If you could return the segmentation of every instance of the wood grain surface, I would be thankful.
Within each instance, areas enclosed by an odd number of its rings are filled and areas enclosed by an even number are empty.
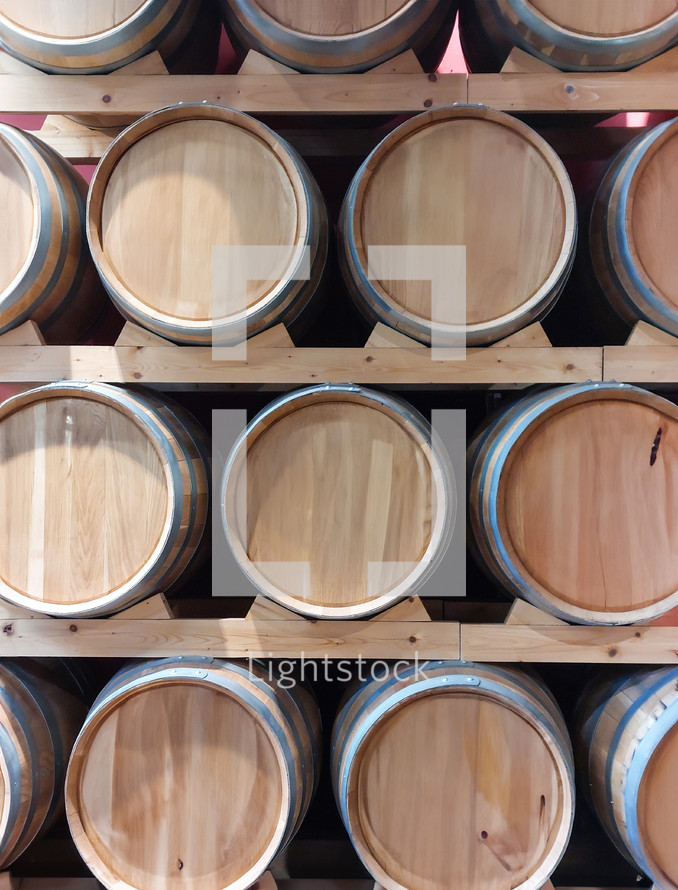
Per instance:
[[[570,0],[565,4],[556,0],[530,0],[530,5],[545,17],[562,28],[577,33],[603,37],[618,37],[653,27],[677,11],[674,0],[646,0],[640,4],[632,0]]]
[[[274,402],[248,426],[247,435],[233,450],[223,480],[221,510],[229,542],[243,571],[263,593],[289,608],[313,617],[351,618],[374,613],[411,594],[428,577],[447,546],[448,519],[455,514],[456,502],[442,453],[430,444],[428,423],[405,402],[350,385],[302,390]]]
[[[369,0],[356,4],[351,0],[286,0],[259,0],[257,5],[277,22],[287,28],[305,33],[326,36],[335,36],[355,33],[375,27],[408,5],[408,0]]]
[[[500,890],[527,882],[543,858],[545,846],[554,832],[563,804],[551,753],[530,724],[509,708],[473,695],[457,696],[438,695],[420,699],[385,721],[373,735],[362,757],[357,806],[368,846],[393,880],[393,885],[433,890],[490,888]]]
[[[223,890],[251,868],[272,840],[282,802],[282,785],[275,753],[267,735],[237,701],[218,692],[186,684],[147,690],[122,703],[100,724],[85,753],[79,795],[80,817],[99,857],[114,865],[117,876],[126,884],[140,890],[158,890],[184,888]],[[197,811],[203,812],[210,822],[194,818]]]
[[[143,6],[143,0],[104,0],[93,3],[89,0],[76,0],[65,5],[58,0],[6,0],[2,6],[2,15],[21,27],[38,34],[59,38],[73,38],[91,36],[119,26],[128,18]]]
[[[0,516],[0,574],[5,582],[32,599],[50,603],[82,603],[123,584],[151,555],[164,528],[168,507],[167,479],[154,444],[135,423],[117,409],[81,399],[62,398],[34,404],[16,412],[0,424],[0,489],[5,507]]]
[[[351,380],[357,383],[484,384],[500,383],[559,383],[602,379],[602,348],[508,348],[467,350],[465,360],[433,361],[429,351],[422,349],[383,348],[369,349],[333,348],[248,348],[246,361],[238,349],[233,360],[212,361],[212,351],[201,347],[116,347],[0,347],[0,379],[4,382],[49,382],[67,377],[80,380],[125,383],[245,383],[314,384],[321,371],[323,380],[334,383]],[[652,356],[652,349],[643,366],[645,374]],[[674,358],[676,349],[669,347],[667,358]],[[664,375],[671,373],[667,364],[663,364]]]
[[[0,293],[8,288],[29,258],[34,235],[37,225],[31,182],[24,167],[17,158],[9,144],[0,137],[0,218],[3,236],[0,240]]]

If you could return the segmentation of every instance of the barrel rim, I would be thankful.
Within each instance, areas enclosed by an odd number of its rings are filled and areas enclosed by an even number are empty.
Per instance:
[[[25,143],[26,150],[33,153],[33,139],[18,128],[8,124],[0,123],[0,144],[7,149],[20,166],[29,184],[33,210],[33,221],[30,246],[23,264],[14,277],[0,293],[0,307],[12,296],[17,287],[25,278],[28,271],[35,260],[42,232],[44,228],[42,224],[42,206],[40,189],[34,173],[12,143],[12,139]]]
[[[205,103],[181,103],[161,108],[142,117],[120,133],[104,152],[90,182],[86,211],[86,234],[95,266],[109,294],[120,310],[151,330],[154,323],[162,324],[169,336],[185,337],[187,329],[192,335],[208,337],[211,331],[215,343],[226,335],[230,326],[245,323],[254,316],[284,303],[289,282],[304,278],[299,273],[311,229],[311,202],[300,167],[290,147],[268,127],[249,115],[225,105]],[[109,262],[103,242],[101,217],[108,183],[115,168],[126,152],[146,136],[177,123],[186,123],[194,120],[210,120],[243,130],[250,137],[263,143],[289,179],[296,205],[296,230],[293,250],[284,273],[276,285],[249,307],[227,316],[196,320],[153,309],[138,295],[131,291]]]
[[[409,404],[380,392],[349,384],[326,384],[294,391],[275,400],[258,413],[242,432],[231,449],[222,473],[219,495],[219,510],[223,531],[241,570],[263,595],[302,615],[317,618],[334,618],[363,617],[374,614],[413,594],[430,577],[448,548],[455,524],[458,501],[456,482],[449,457],[442,443],[421,415]],[[264,577],[247,555],[247,548],[236,533],[237,525],[233,509],[235,499],[231,493],[238,480],[246,455],[247,446],[265,432],[278,419],[288,415],[290,405],[294,411],[324,401],[336,402],[343,395],[350,401],[380,410],[396,422],[401,430],[414,439],[428,464],[437,506],[426,550],[416,568],[391,590],[376,597],[353,605],[335,606],[317,604],[282,591]]]
[[[626,817],[626,832],[630,846],[642,869],[664,888],[667,878],[672,888],[678,886],[678,876],[674,874],[674,879],[665,873],[651,853],[647,838],[642,835],[639,809],[641,788],[647,775],[646,771],[649,767],[659,747],[670,731],[678,726],[678,698],[674,699],[649,727],[640,740],[638,747],[629,765],[623,792],[623,798]],[[664,684],[669,685],[674,693],[678,672],[677,668],[669,668],[664,678]]]
[[[540,35],[546,43],[559,44],[558,35],[565,35],[569,44],[581,43],[583,49],[588,42],[596,47],[615,49],[622,51],[632,45],[634,41],[644,37],[651,38],[656,35],[663,36],[666,30],[674,26],[678,34],[678,11],[673,12],[655,25],[628,32],[622,35],[598,36],[592,33],[582,32],[563,27],[547,17],[528,0],[502,0],[509,4],[518,18],[528,30],[534,30],[535,23],[544,25]]]
[[[458,345],[460,337],[488,337],[488,331],[498,330],[496,340],[502,336],[501,329],[512,325],[523,326],[533,320],[531,313],[540,310],[542,315],[557,298],[571,270],[577,239],[577,209],[573,186],[563,162],[546,140],[524,123],[510,115],[481,104],[459,104],[439,108],[419,114],[397,127],[380,142],[357,171],[347,193],[342,211],[343,222],[341,243],[351,275],[358,279],[361,291],[361,302],[369,303],[369,308],[391,327],[397,326],[410,336],[428,344],[433,337],[441,345]],[[369,280],[362,230],[362,208],[373,175],[390,152],[418,133],[439,123],[465,119],[474,119],[505,127],[529,144],[543,160],[557,183],[564,212],[562,244],[551,271],[535,292],[513,310],[490,320],[464,325],[435,322],[406,309],[387,292],[380,282]]]
[[[301,45],[308,43],[307,51],[323,49],[328,42],[335,42],[341,46],[341,53],[355,51],[365,39],[389,27],[396,21],[408,15],[419,6],[429,6],[435,9],[435,4],[428,0],[403,0],[401,7],[375,25],[351,33],[339,35],[322,35],[294,29],[276,19],[262,7],[260,0],[222,0],[234,14],[246,15],[247,28],[258,27],[263,34],[270,28],[296,38],[295,42]]]
[[[615,228],[620,249],[619,258],[627,275],[641,298],[640,308],[642,312],[647,304],[653,316],[659,309],[652,311],[658,304],[661,311],[674,329],[678,331],[678,300],[669,297],[657,286],[639,254],[633,235],[634,223],[633,208],[638,187],[647,169],[664,146],[678,135],[678,119],[673,119],[658,125],[646,134],[637,147],[642,150],[632,152],[620,171],[618,181],[619,188],[617,217],[607,223]],[[661,298],[657,300],[657,294],[661,294]]]
[[[351,73],[362,72],[382,64],[413,47],[417,50],[422,42],[429,45],[438,28],[446,28],[445,23],[453,9],[456,16],[458,0],[405,0],[402,7],[377,25],[346,35],[315,35],[289,28],[268,15],[261,7],[258,0],[221,0],[225,25],[238,44],[263,51],[266,55],[296,70],[311,73]],[[377,46],[371,44],[375,33],[380,39]]]
[[[351,737],[350,751],[335,752],[339,759],[333,772],[341,766],[342,791],[340,809],[353,843],[362,861],[385,890],[409,890],[384,870],[363,834],[359,814],[349,806],[349,801],[355,801],[361,763],[361,755],[379,728],[396,713],[411,702],[438,695],[475,695],[489,699],[511,711],[527,723],[538,734],[548,751],[558,778],[560,797],[558,809],[559,823],[552,834],[550,848],[544,853],[537,869],[514,890],[538,890],[556,867],[567,846],[573,825],[575,792],[572,753],[568,735],[534,694],[529,686],[520,686],[522,679],[517,672],[504,669],[503,674],[496,671],[494,666],[460,662],[434,662],[434,666],[444,671],[448,665],[458,669],[459,673],[437,675],[424,681],[415,678],[381,702],[377,712],[371,711],[367,717],[354,713],[348,732]],[[378,678],[365,682],[354,696],[373,688],[377,695],[390,680]],[[501,685],[501,680],[508,680],[519,687],[517,692]],[[333,748],[335,743],[339,716],[333,730]],[[477,671],[485,671],[489,676],[473,676]],[[340,798],[336,785],[339,780],[335,771],[335,794]],[[555,710],[559,721],[563,718],[557,705]]]
[[[97,699],[75,741],[67,770],[64,791],[65,809],[70,832],[81,856],[97,878],[107,886],[114,886],[120,890],[139,890],[124,881],[101,859],[88,835],[80,815],[83,767],[94,736],[103,723],[119,706],[137,695],[161,686],[191,686],[210,689],[224,695],[245,709],[265,733],[273,749],[280,772],[281,805],[275,831],[264,852],[247,873],[228,885],[228,890],[248,890],[261,875],[274,857],[283,840],[288,820],[291,816],[291,797],[289,789],[289,776],[281,744],[257,711],[247,701],[223,686],[218,673],[207,664],[177,664],[173,667],[158,664],[156,673],[130,677],[125,686],[112,688],[109,695]],[[153,667],[153,661],[136,667]]]
[[[41,401],[62,398],[78,398],[100,402],[119,412],[140,429],[153,445],[164,473],[167,493],[167,510],[162,531],[153,549],[137,572],[123,584],[101,596],[78,603],[55,603],[33,598],[15,589],[0,577],[0,597],[16,605],[45,614],[64,617],[86,617],[91,614],[99,614],[122,607],[133,595],[135,588],[154,572],[173,547],[179,515],[181,498],[177,494],[177,474],[173,468],[168,449],[170,442],[164,441],[162,431],[156,427],[144,416],[138,415],[130,409],[127,398],[136,396],[119,387],[104,384],[73,381],[61,381],[31,389],[13,396],[0,404],[0,424],[13,413]]]
[[[145,17],[149,10],[156,6],[161,9],[164,4],[164,0],[141,0],[139,7],[130,15],[116,25],[89,35],[82,35],[68,38],[51,35],[28,28],[10,17],[0,10],[0,35],[4,29],[23,40],[29,40],[47,49],[61,48],[66,51],[82,46],[93,50],[93,54],[98,51],[97,44],[105,44],[113,37],[117,36],[126,29],[134,27],[139,19]]]

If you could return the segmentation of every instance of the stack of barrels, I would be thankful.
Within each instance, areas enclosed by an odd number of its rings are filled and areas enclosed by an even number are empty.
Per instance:
[[[678,671],[668,668],[603,678],[586,690],[570,728],[544,683],[529,671],[445,660],[394,665],[349,689],[334,719],[328,770],[344,828],[366,868],[385,890],[541,890],[568,846],[575,808],[575,763],[582,788],[619,851],[662,888],[677,888],[675,786]],[[135,121],[111,142],[88,187],[74,169],[36,136],[0,123],[0,335],[31,319],[51,343],[84,340],[109,297],[124,317],[171,342],[188,346],[235,345],[282,322],[296,338],[309,331],[321,307],[333,227],[320,186],[293,147],[260,121],[223,105],[172,105]],[[309,809],[321,772],[322,714],[310,686],[272,665],[194,656],[130,663],[108,681],[90,709],[67,664],[3,661],[0,667],[0,868],[16,860],[65,808],[75,844],[95,876],[111,890],[248,890],[294,837]],[[369,324],[381,322],[425,346],[492,345],[546,316],[565,289],[576,257],[578,230],[576,196],[561,158],[534,129],[494,109],[464,105],[430,110],[395,127],[359,166],[346,193],[337,226],[338,257],[347,292]],[[461,493],[446,439],[405,399],[346,383],[310,387],[277,397],[246,426],[231,450],[214,491],[218,535],[256,591],[310,619],[363,619],[425,589],[451,551]],[[678,605],[677,407],[664,397],[620,383],[587,384],[530,390],[483,424],[468,448],[469,544],[484,573],[500,588],[568,622],[612,625],[651,620]],[[104,616],[190,579],[208,550],[211,442],[186,409],[145,389],[64,381],[24,392],[0,404],[0,598],[50,616]],[[239,57],[252,49],[300,72],[341,74],[367,71],[412,48],[428,71],[439,65],[459,10],[462,40],[472,71],[499,70],[513,46],[567,71],[623,70],[646,63],[678,42],[675,0],[461,0],[220,0],[219,11]],[[671,121],[638,136],[614,160],[600,184],[585,242],[603,295],[626,324],[644,320],[678,336],[678,293],[673,244],[678,124]],[[77,0],[66,14],[59,0],[5,0],[0,11],[0,46],[17,59],[49,74],[109,74],[157,50],[172,71],[213,69],[217,6],[195,0]]]
[[[296,339],[308,331],[321,308],[331,227],[319,185],[293,148],[259,121],[223,106],[179,105],[147,116],[121,133],[101,159],[89,191],[76,171],[37,137],[0,124],[0,187],[8,225],[0,237],[0,334],[30,319],[38,324],[48,342],[75,343],[87,336],[105,304],[104,291],[127,319],[171,341],[188,345],[234,345],[282,322]],[[538,133],[514,118],[488,108],[457,106],[432,110],[394,129],[366,159],[349,186],[339,221],[338,250],[347,291],[369,323],[382,322],[428,346],[485,345],[497,342],[546,316],[569,281],[577,245],[577,209],[573,189],[562,161]],[[670,219],[675,205],[674,122],[638,136],[615,160],[602,181],[587,234],[599,290],[628,325],[642,319],[670,333],[678,332]],[[222,0],[221,8],[229,34],[240,50],[255,49],[301,71],[364,71],[411,46],[435,67],[458,6],[448,0],[419,0],[355,3]],[[500,54],[513,44],[562,68],[579,70],[629,68],[674,44],[678,36],[678,16],[672,1],[596,0],[564,14],[551,0],[469,0],[461,5],[461,30],[470,58],[477,47]],[[157,48],[170,64],[211,16],[196,0],[111,2],[79,15],[60,12],[55,3],[7,3],[0,13],[0,45],[23,61],[51,73],[111,73]],[[426,249],[455,247],[440,263]]]

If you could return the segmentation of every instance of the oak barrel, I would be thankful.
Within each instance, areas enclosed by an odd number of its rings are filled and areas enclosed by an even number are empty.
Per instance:
[[[224,470],[220,504],[227,538],[241,568],[263,594],[304,615],[325,618],[358,618],[388,607],[420,587],[436,568],[449,542],[456,506],[456,492],[447,454],[423,417],[403,400],[353,385],[326,385],[295,391],[274,401],[256,416],[233,447]]]
[[[22,393],[0,404],[0,596],[17,605],[56,616],[90,616],[114,612],[154,592],[166,590],[178,579],[195,554],[205,527],[208,511],[209,447],[204,433],[182,408],[163,404],[150,393],[107,385],[63,381]]]
[[[563,619],[584,624],[622,624],[649,620],[678,605],[678,528],[675,523],[678,464],[678,408],[671,402],[636,387],[613,383],[585,383],[540,391],[517,401],[480,432],[469,449],[469,499],[470,529],[476,554],[490,575],[510,592]]]
[[[133,664],[116,675],[98,697],[75,744],[66,779],[66,810],[75,844],[95,877],[111,890],[244,890],[252,885],[296,832],[312,798],[319,770],[320,718],[316,702],[299,682],[290,688],[268,667],[204,657],[178,657]]]
[[[543,317],[555,303],[572,269],[577,234],[576,207],[572,186],[562,162],[548,144],[533,130],[509,115],[480,106],[455,106],[417,115],[387,136],[365,161],[353,179],[342,208],[339,239],[340,261],[347,286],[360,311],[372,322],[381,321],[428,345],[458,346],[461,339],[471,346],[494,342]],[[381,270],[372,272],[371,250],[377,245],[430,247],[435,245],[465,248],[465,307],[454,290],[453,273],[445,273],[443,285],[421,280],[421,270],[412,270],[412,280],[384,280]],[[432,292],[439,294],[434,306]]]
[[[297,70],[312,73],[348,73],[365,71],[409,49],[415,51],[426,70],[435,70],[443,57],[453,29],[458,5],[456,0],[318,0],[219,0],[226,29],[232,42],[241,53],[253,49]]]
[[[333,729],[331,770],[336,799],[344,824],[363,863],[385,890],[493,890],[498,887],[539,890],[558,863],[569,840],[574,810],[574,766],[568,734],[558,707],[545,688],[519,671],[470,663],[437,661],[412,664],[401,662],[363,683],[343,704]]]
[[[0,124],[0,301],[0,335],[30,319],[36,322],[48,342],[71,343],[81,338],[97,318],[105,298],[89,253],[85,232],[85,209],[87,185],[77,171],[59,155],[35,136],[6,124]]]
[[[86,707],[70,682],[62,663],[55,660],[50,663],[29,659],[17,661],[4,659],[0,665],[0,867],[4,868],[16,859],[63,811],[63,788],[68,760],[72,746],[86,716]]]
[[[630,325],[642,319],[678,337],[678,289],[676,285],[678,266],[672,235],[677,219],[676,208],[678,200],[678,125],[674,119],[642,133],[617,155],[604,176],[594,203],[589,237],[592,260],[597,279],[608,301],[619,316]]]
[[[674,0],[540,0],[462,0],[460,11],[460,35],[466,61],[473,72],[499,71],[513,47],[518,47],[557,69],[569,71],[609,71],[630,69],[669,49],[678,40],[678,6]]]
[[[232,345],[281,321],[294,332],[308,325],[309,305],[322,274],[327,254],[328,224],[323,198],[308,169],[295,151],[263,124],[244,114],[222,106],[181,104],[148,115],[123,132],[105,152],[92,179],[88,204],[87,231],[92,254],[106,289],[124,316],[162,336],[186,345]],[[213,256],[213,248],[242,248],[266,280],[239,281],[228,273],[238,259],[229,259],[224,269]],[[273,247],[275,255],[268,259],[263,248]]]
[[[678,745],[678,668],[663,667],[599,680],[586,690],[579,704],[575,737],[581,769],[581,775],[600,820],[618,849],[662,890],[675,890],[678,886],[678,861],[675,840],[678,823],[676,811]]]
[[[104,74],[120,68],[157,49],[166,61],[171,65],[198,25],[197,18],[201,9],[201,0],[66,0],[3,0],[0,9],[0,46],[24,62],[49,73]]]

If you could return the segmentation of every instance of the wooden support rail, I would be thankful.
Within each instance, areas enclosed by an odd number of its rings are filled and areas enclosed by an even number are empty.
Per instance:
[[[150,658],[174,655],[203,655],[228,658],[296,658],[368,659],[456,659],[460,657],[459,625],[455,622],[379,621],[329,621],[234,619],[141,619],[52,619],[20,618],[6,620],[0,628],[0,657],[43,656]]]
[[[562,73],[466,75],[462,74],[378,73],[339,75],[297,74],[176,76],[156,75],[121,75],[116,77],[77,75],[55,75],[40,78],[39,90],[34,75],[5,74],[0,77],[0,114],[128,114],[138,116],[176,102],[210,102],[227,105],[252,114],[387,114],[416,113],[456,103],[480,103],[511,112],[586,112],[614,114],[619,111],[678,111],[678,72],[637,71],[616,73]]]
[[[602,348],[579,348],[520,347],[468,349],[464,361],[436,361],[428,348],[272,348],[250,347],[245,361],[240,351],[236,361],[212,361],[212,349],[203,347],[148,346],[144,347],[82,346],[0,346],[0,382],[47,382],[65,379],[119,383],[274,384],[311,384],[348,381],[369,384],[475,384],[480,385],[582,382],[602,380]]]

